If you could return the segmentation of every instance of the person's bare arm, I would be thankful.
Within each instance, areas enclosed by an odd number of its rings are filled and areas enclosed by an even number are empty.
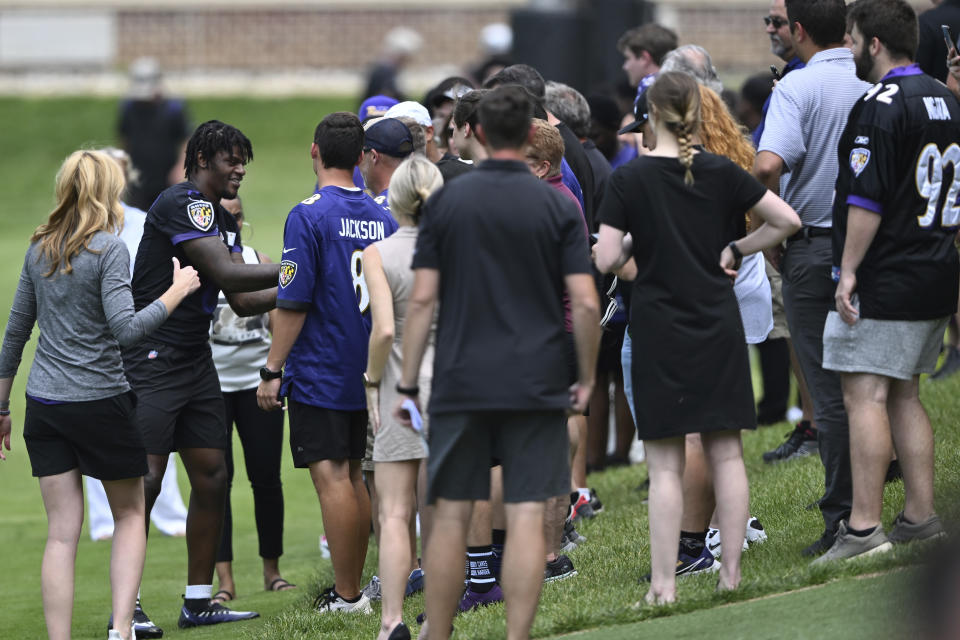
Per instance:
[[[277,310],[272,333],[272,341],[266,364],[266,367],[272,371],[281,371],[289,354],[303,327],[307,315],[307,311],[298,311],[281,308]],[[261,381],[257,390],[257,402],[261,409],[268,411],[281,408],[282,404],[278,398],[281,382],[281,378],[267,381]]]
[[[369,343],[366,373],[369,380],[377,383],[381,382],[394,338],[394,326],[393,297],[383,267],[379,251],[373,244],[364,249],[362,256],[362,269],[370,298],[370,307],[372,323]],[[379,408],[379,386],[367,387],[367,409],[375,433],[379,431],[381,419]]]
[[[622,281],[632,281],[636,279],[638,272],[638,268],[635,259],[632,257],[621,267],[612,272]]]
[[[412,291],[408,304],[403,338],[401,386],[408,388],[417,387],[420,368],[428,340],[439,290],[440,276],[439,271],[435,269],[420,268],[415,270],[415,277]],[[403,424],[411,425],[410,415],[399,406],[407,397],[402,395],[393,411],[394,418]],[[417,398],[412,399],[417,402]]]
[[[850,325],[855,324],[860,313],[851,302],[851,296],[855,292],[857,283],[856,273],[876,235],[881,221],[880,215],[861,207],[850,205],[848,211],[847,226],[844,247],[840,268],[840,277],[835,295],[836,308],[844,322]]]
[[[779,195],[780,185],[780,178],[785,168],[785,164],[782,158],[778,155],[770,151],[760,151],[755,158],[753,170],[754,176],[775,195]]]
[[[593,250],[595,263],[599,271],[603,273],[608,273],[623,266],[629,258],[632,242],[624,231],[606,224],[601,224],[599,229],[598,240]]]
[[[206,236],[184,241],[182,247],[187,257],[200,274],[201,279],[211,278],[220,290],[227,294],[233,293],[257,291],[270,288],[276,285],[279,275],[279,266],[275,264],[244,264],[241,256],[237,262],[218,236]]]
[[[277,286],[268,288],[257,291],[237,293],[224,293],[230,306],[238,316],[244,317],[258,315],[272,310],[276,307]],[[237,264],[245,264],[241,252],[229,252],[231,261]],[[247,265],[250,266],[263,266],[271,264],[269,259],[259,254],[266,259],[266,263],[259,265]],[[277,278],[273,278],[276,283]]]
[[[6,456],[3,452],[4,448],[8,453],[11,449],[11,443],[12,421],[9,412],[9,400],[12,388],[14,377],[0,378],[0,406],[7,415],[0,415],[0,460],[6,460]]]
[[[759,227],[744,238],[736,241],[736,246],[743,255],[748,255],[764,250],[777,247],[788,237],[800,229],[801,225],[799,217],[790,206],[773,193],[768,190],[752,210],[758,217],[764,221]],[[727,246],[722,250],[720,258],[721,265],[730,275],[736,262],[732,250]]]
[[[583,413],[595,385],[596,363],[600,340],[599,311],[599,302],[593,277],[589,274],[571,274],[563,277],[571,305],[571,315],[578,367],[578,381],[570,389],[570,398],[571,410],[575,413]]]

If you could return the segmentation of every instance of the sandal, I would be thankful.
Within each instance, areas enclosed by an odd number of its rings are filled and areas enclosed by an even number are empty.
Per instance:
[[[233,593],[225,589],[221,589],[212,596],[211,602],[216,602],[222,604],[236,599]]]
[[[266,591],[284,591],[296,588],[296,585],[288,582],[288,581],[281,577],[279,577],[272,581]]]

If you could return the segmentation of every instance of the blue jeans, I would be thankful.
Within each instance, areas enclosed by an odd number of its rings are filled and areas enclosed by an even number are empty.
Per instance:
[[[636,424],[636,419],[632,381],[632,340],[630,334],[630,328],[628,325],[624,334],[624,338],[621,353],[621,362],[623,374],[623,385],[625,394],[634,424]]]

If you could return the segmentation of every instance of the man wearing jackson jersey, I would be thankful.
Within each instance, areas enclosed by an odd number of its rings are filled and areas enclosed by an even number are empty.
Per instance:
[[[894,544],[944,535],[933,505],[934,446],[932,428],[918,394],[919,374],[933,372],[947,319],[957,310],[959,256],[952,243],[960,220],[957,197],[960,192],[960,105],[945,86],[922,73],[912,59],[917,46],[917,23],[914,11],[905,0],[860,0],[851,10],[848,23],[858,76],[875,84],[852,108],[839,145],[839,170],[833,216],[833,247],[835,270],[839,267],[835,312],[829,313],[824,330],[824,368],[840,372],[849,419],[853,499],[850,521],[842,523],[834,545],[817,563],[884,551]],[[905,505],[887,536],[881,523],[884,476],[891,453],[891,438],[904,474]]]
[[[320,190],[293,208],[286,221],[273,340],[257,395],[259,406],[265,410],[280,409],[280,395],[289,398],[290,440],[294,465],[309,469],[321,506],[324,529],[330,548],[336,583],[318,600],[318,611],[371,612],[370,599],[359,590],[371,520],[370,499],[361,477],[361,462],[366,450],[367,418],[364,377],[370,328],[369,297],[362,271],[361,254],[365,247],[392,234],[398,226],[389,213],[353,184],[352,175],[364,152],[364,129],[354,114],[342,112],[328,115],[317,126],[310,152]]]
[[[188,579],[178,626],[188,627],[229,622],[258,616],[253,612],[235,612],[210,601],[213,575],[223,519],[227,480],[224,449],[229,445],[225,424],[223,399],[209,344],[209,328],[221,289],[238,316],[261,315],[275,306],[277,265],[244,265],[240,232],[233,217],[220,204],[221,198],[235,198],[253,152],[250,141],[235,127],[213,120],[199,126],[189,140],[185,156],[186,180],[163,191],[148,211],[134,267],[132,286],[135,306],[142,309],[170,285],[169,261],[174,257],[199,271],[201,287],[181,304],[167,321],[140,343],[123,351],[125,373],[138,398],[136,416],[148,454],[149,473],[143,481],[148,515],[159,493],[170,451],[178,451],[190,480],[192,492],[187,520]],[[159,637],[163,632],[150,622],[138,605],[135,615],[138,637]]]

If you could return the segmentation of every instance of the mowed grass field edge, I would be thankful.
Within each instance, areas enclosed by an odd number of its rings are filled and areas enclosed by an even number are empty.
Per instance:
[[[751,487],[751,510],[766,526],[771,539],[744,554],[742,590],[733,594],[715,594],[715,576],[692,577],[681,582],[677,606],[653,609],[636,605],[646,590],[636,579],[648,570],[647,509],[634,489],[646,474],[643,466],[612,470],[589,477],[608,510],[580,528],[589,541],[571,555],[580,576],[545,587],[533,634],[543,637],[658,618],[681,620],[694,611],[716,616],[713,637],[738,637],[733,626],[724,623],[723,605],[827,583],[863,606],[867,595],[878,611],[892,607],[908,580],[903,572],[893,572],[884,581],[891,589],[876,593],[854,577],[918,563],[923,550],[906,547],[866,562],[834,567],[811,567],[798,551],[819,536],[823,524],[817,512],[804,509],[822,493],[822,467],[816,457],[772,467],[759,462],[760,453],[780,443],[790,425],[782,424],[743,435]],[[300,589],[282,593],[264,593],[254,525],[252,499],[238,443],[234,443],[236,470],[233,495],[235,572],[238,586],[237,608],[259,610],[262,618],[248,623],[181,632],[175,628],[186,570],[185,541],[151,532],[143,589],[144,602],[150,615],[173,637],[313,638],[323,634],[338,638],[374,638],[379,617],[318,616],[309,609],[314,595],[333,581],[329,560],[322,559],[317,544],[322,528],[318,503],[307,473],[293,469],[285,450],[283,474],[286,511],[282,574]],[[78,99],[48,100],[0,99],[2,157],[0,161],[0,249],[5,257],[0,272],[0,315],[5,323],[30,233],[52,209],[54,175],[64,157],[76,148],[115,144],[116,100]],[[214,117],[236,125],[252,139],[255,156],[240,191],[251,227],[244,227],[244,241],[273,257],[280,253],[283,224],[288,209],[311,192],[314,182],[308,151],[315,125],[328,112],[353,107],[350,99],[249,100],[229,97],[189,102],[194,124]],[[25,354],[12,397],[14,417],[13,453],[0,467],[0,547],[7,552],[0,575],[0,597],[5,615],[1,637],[46,638],[38,577],[47,527],[36,479],[32,478],[22,438],[23,393],[32,357],[32,344]],[[937,440],[937,507],[944,519],[954,524],[960,517],[960,434],[960,379],[937,383],[924,380],[921,392],[935,427]],[[74,630],[75,638],[103,638],[110,606],[108,577],[109,543],[90,541],[85,526],[78,555]],[[461,616],[455,624],[459,638],[498,638],[504,635],[503,607],[495,606]],[[887,487],[884,520],[888,525],[903,505],[902,482]],[[407,599],[404,616],[409,625],[423,608],[422,594]],[[376,571],[377,551],[371,543],[364,579]],[[181,469],[180,482],[186,498],[189,488]],[[809,628],[817,629],[817,615],[808,615]],[[757,615],[777,615],[770,609],[759,609]]]

